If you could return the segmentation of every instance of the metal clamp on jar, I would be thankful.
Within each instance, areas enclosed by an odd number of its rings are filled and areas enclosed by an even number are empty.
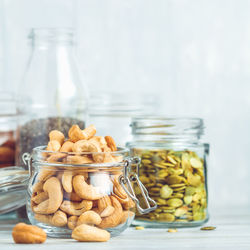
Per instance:
[[[146,189],[140,181],[136,173],[131,171],[131,166],[140,164],[139,158],[132,158],[128,157],[128,150],[124,148],[120,148],[116,151],[112,152],[92,153],[88,152],[84,153],[79,153],[67,152],[69,153],[45,151],[45,147],[37,147],[33,149],[32,155],[24,154],[23,159],[30,170],[30,179],[28,187],[27,211],[29,220],[33,225],[37,225],[44,229],[50,237],[69,237],[76,226],[85,223],[90,223],[89,219],[93,218],[92,225],[106,230],[110,232],[112,236],[118,235],[130,225],[135,215],[135,207],[141,214],[152,212],[156,207],[156,202],[149,197]],[[106,154],[111,154],[115,161],[107,163],[81,163],[76,160],[80,158],[87,158],[91,155],[98,154],[98,157],[106,157]],[[142,207],[135,193],[135,188],[140,190],[146,207]]]
[[[132,125],[133,141],[127,143],[132,156],[139,156],[141,159],[138,176],[148,191],[150,196],[157,202],[157,209],[145,215],[136,214],[136,223],[144,226],[157,227],[181,227],[200,226],[208,220],[207,201],[207,160],[209,149],[209,145],[205,143],[199,142],[204,130],[203,120],[196,118],[179,118],[151,117],[135,117],[132,121]]]

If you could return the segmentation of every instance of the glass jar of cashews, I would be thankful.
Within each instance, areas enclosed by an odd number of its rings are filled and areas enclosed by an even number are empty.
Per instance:
[[[96,235],[94,241],[102,241],[104,238],[97,238],[102,234],[107,235],[116,236],[126,229],[131,223],[134,217],[136,209],[141,213],[150,212],[156,208],[156,204],[148,195],[147,191],[140,181],[136,173],[131,170],[131,166],[135,166],[139,164],[140,158],[130,158],[126,148],[113,147],[113,139],[109,136],[104,137],[91,135],[90,138],[80,140],[71,136],[71,140],[61,141],[61,150],[53,148],[53,142],[56,133],[60,134],[59,130],[50,133],[50,141],[47,147],[41,146],[34,148],[32,154],[23,154],[23,161],[29,166],[30,174],[30,179],[28,187],[27,212],[29,220],[32,224],[43,228],[50,237],[57,237],[64,238],[72,236],[78,238],[79,230],[86,230],[93,233],[91,237],[81,241],[93,241],[93,235]],[[140,189],[145,198],[145,203],[148,205],[142,207],[134,192],[135,185]],[[82,232],[81,237],[86,237],[87,233]],[[91,126],[82,131],[90,129]]]
[[[200,139],[204,131],[204,127],[203,120],[198,118],[176,118],[154,117],[133,117],[131,128],[132,126],[133,141],[126,143],[130,150],[131,156],[136,156],[141,158],[141,162],[138,176],[147,189],[150,195],[157,203],[157,209],[147,214],[136,214],[135,224],[151,227],[185,227],[200,226],[208,220],[207,199],[207,161],[209,150],[209,144],[202,143]]]

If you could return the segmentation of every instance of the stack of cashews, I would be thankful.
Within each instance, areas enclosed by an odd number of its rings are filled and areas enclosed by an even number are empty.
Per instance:
[[[103,163],[122,162],[122,156],[114,156],[113,152],[117,150],[116,145],[112,137],[108,136],[104,137],[100,136],[95,136],[96,130],[93,124],[82,131],[77,125],[73,125],[68,132],[69,139],[65,141],[65,137],[60,131],[54,130],[50,132],[49,136],[50,140],[47,147],[47,151],[54,151],[46,153],[47,162],[52,163],[60,163],[60,166],[44,166],[38,174],[37,181],[33,187],[33,191],[31,199],[31,208],[34,214],[36,220],[45,224],[57,227],[67,227],[72,230],[72,238],[81,241],[106,241],[110,239],[110,234],[106,229],[113,228],[125,223],[129,218],[132,219],[135,213],[130,210],[135,207],[134,203],[128,196],[122,187],[119,182],[119,177],[122,173],[122,166],[113,170],[96,172],[91,169],[91,163],[99,164]],[[110,192],[103,191],[103,182],[101,186],[98,182],[91,183],[92,178],[101,173],[105,176],[105,181],[108,181],[111,188]],[[78,166],[82,164],[90,164],[87,168]],[[71,163],[71,167],[67,166]],[[72,167],[75,163],[76,167]]]

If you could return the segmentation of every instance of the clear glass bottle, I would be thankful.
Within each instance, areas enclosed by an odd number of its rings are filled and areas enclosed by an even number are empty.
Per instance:
[[[18,112],[20,116],[17,137],[17,152],[16,156],[18,165],[23,165],[21,157],[24,152],[31,152],[34,147],[47,144],[48,139],[47,135],[50,130],[57,129],[66,132],[70,128],[72,124],[77,124],[83,129],[85,125],[88,96],[87,88],[81,80],[80,73],[74,55],[74,44],[73,37],[74,33],[72,29],[64,28],[53,28],[49,29],[41,28],[32,30],[29,37],[31,40],[31,54],[24,77],[18,92]]]
[[[151,227],[181,227],[200,226],[208,220],[207,199],[207,159],[209,151],[209,144],[202,143],[200,139],[204,131],[204,127],[203,120],[198,118],[176,118],[154,117],[134,117],[132,123],[132,128],[133,140],[126,145],[130,148],[131,156],[137,156],[141,157],[141,164],[139,170],[139,177],[141,181],[149,191],[149,195],[156,201],[158,206],[156,210],[146,215],[136,215],[136,219],[135,223]]]
[[[143,115],[151,115],[155,113],[157,109],[158,101],[155,96],[147,94],[129,93],[109,92],[111,93],[95,93],[91,94],[89,112],[90,122],[96,125],[99,129],[98,133],[101,135],[107,135],[112,134],[116,142],[121,146],[125,146],[126,142],[131,140],[132,138],[131,130],[129,126],[131,122],[131,118],[134,116]]]

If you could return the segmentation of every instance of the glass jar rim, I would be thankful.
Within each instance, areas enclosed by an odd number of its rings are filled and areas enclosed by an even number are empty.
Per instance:
[[[70,43],[70,44],[74,42],[73,40],[75,31],[74,28],[68,27],[42,27],[38,28],[31,28],[28,38],[32,41],[32,44],[37,44],[35,43],[41,44],[45,44],[54,42],[63,43]]]
[[[93,153],[100,154],[109,154],[107,153],[118,154],[127,153],[130,151],[127,148],[123,147],[116,147],[120,150],[108,152],[63,152],[53,151],[49,151],[45,149],[48,146],[39,146],[34,148],[33,147],[33,152],[36,153],[63,153],[69,155],[92,155]]]
[[[68,167],[72,166],[95,167],[108,167],[121,166],[121,164],[124,163],[125,156],[121,161],[114,162],[100,163],[95,162],[91,163],[75,163],[55,162],[49,162],[45,160],[47,155],[47,154],[54,155],[61,154],[64,158],[68,156],[92,156],[93,154],[97,154],[101,155],[110,154],[113,156],[124,156],[128,155],[129,151],[127,148],[120,147],[119,146],[117,151],[105,152],[64,152],[50,151],[46,150],[46,146],[40,146],[33,148],[31,156],[32,160],[37,163],[46,163],[46,165],[51,166],[63,166],[61,165]]]
[[[136,116],[132,117],[132,121],[131,125],[132,129],[132,133],[135,135],[163,135],[171,137],[180,136],[190,136],[197,135],[198,137],[204,133],[204,123],[202,118],[186,117],[177,117],[157,116]]]

